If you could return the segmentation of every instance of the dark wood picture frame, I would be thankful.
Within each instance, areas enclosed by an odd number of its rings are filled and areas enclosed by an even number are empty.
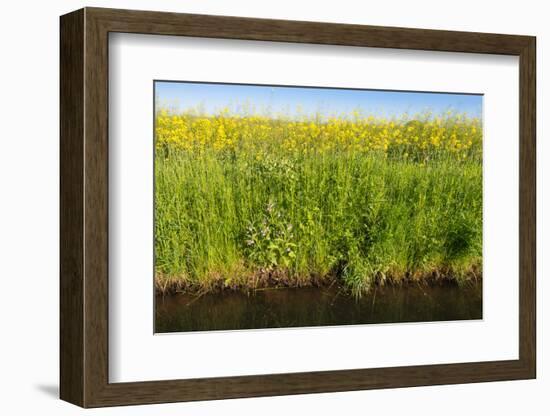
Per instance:
[[[369,389],[526,379],[536,378],[536,275],[536,206],[535,148],[536,106],[536,38],[528,36],[443,31],[201,15],[91,8],[86,8],[62,16],[60,20],[60,113],[61,154],[60,158],[60,395],[62,399],[83,407],[90,407],[345,391]],[[514,360],[281,374],[123,383],[109,383],[108,372],[108,56],[108,34],[116,32],[356,46],[510,55],[519,56],[520,75],[519,108],[519,154],[520,158],[519,205],[519,270],[509,270],[519,274],[519,359]]]

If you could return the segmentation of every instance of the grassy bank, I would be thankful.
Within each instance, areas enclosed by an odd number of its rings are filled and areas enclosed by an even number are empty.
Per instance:
[[[155,193],[155,252],[156,283],[159,290],[179,289],[200,292],[225,288],[244,289],[278,285],[297,286],[329,284],[336,281],[359,295],[376,283],[432,278],[446,278],[462,281],[480,273],[482,249],[482,142],[480,121],[453,115],[438,118],[425,116],[396,120],[356,117],[352,119],[308,120],[279,120],[256,116],[238,117],[226,114],[210,117],[158,111],[156,123]]]

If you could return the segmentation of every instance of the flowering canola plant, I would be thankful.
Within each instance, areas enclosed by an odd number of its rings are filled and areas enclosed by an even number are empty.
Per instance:
[[[155,264],[157,289],[165,290],[205,291],[227,289],[252,289],[262,286],[296,286],[329,284],[336,281],[359,296],[377,284],[429,278],[445,278],[459,281],[480,276],[482,245],[482,124],[480,119],[450,112],[441,115],[423,114],[393,118],[367,116],[356,113],[340,117],[294,117],[233,114],[226,110],[213,115],[158,109],[155,121]]]
[[[392,119],[356,116],[351,119],[334,117],[325,119],[315,118],[298,120],[292,119],[275,119],[265,116],[236,116],[223,112],[216,116],[196,116],[188,114],[173,114],[165,110],[159,110],[156,120],[156,150],[178,149],[199,154],[205,150],[260,153],[275,148],[288,154],[319,154],[338,151],[346,151],[362,153],[376,152],[389,156],[414,159],[421,162],[443,153],[451,155],[457,159],[463,159],[481,156],[482,132],[480,119],[452,113],[437,117],[428,115],[415,118]]]

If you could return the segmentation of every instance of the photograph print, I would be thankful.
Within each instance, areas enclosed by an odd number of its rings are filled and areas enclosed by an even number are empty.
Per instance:
[[[155,333],[444,321],[482,319],[483,103],[482,94],[376,90],[299,86],[232,84],[167,80],[154,82],[154,243]]]

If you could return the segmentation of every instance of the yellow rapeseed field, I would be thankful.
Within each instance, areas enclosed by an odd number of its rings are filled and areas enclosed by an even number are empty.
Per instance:
[[[445,278],[460,281],[480,274],[482,245],[482,125],[480,119],[450,112],[442,115],[421,114],[392,118],[375,117],[356,113],[346,117],[294,117],[233,114],[226,110],[212,116],[190,112],[180,113],[159,109],[155,121],[155,227],[156,279],[158,288],[182,288],[186,290],[245,289],[271,285],[300,286],[337,281],[359,295],[377,283],[401,281],[405,279]]]
[[[398,155],[404,158],[411,157],[428,160],[431,156],[445,152],[459,159],[465,159],[473,154],[481,155],[482,128],[480,120],[450,113],[444,116],[434,117],[427,115],[419,117],[395,119],[375,118],[374,116],[362,117],[357,113],[352,119],[341,118],[313,119],[308,120],[276,119],[265,116],[232,116],[226,111],[215,117],[195,116],[188,114],[172,114],[166,110],[160,110],[156,120],[156,149],[172,148],[199,153],[207,149],[258,153],[273,146],[280,147],[288,153],[298,153],[302,154],[331,152],[344,150],[362,153],[372,151]]]

